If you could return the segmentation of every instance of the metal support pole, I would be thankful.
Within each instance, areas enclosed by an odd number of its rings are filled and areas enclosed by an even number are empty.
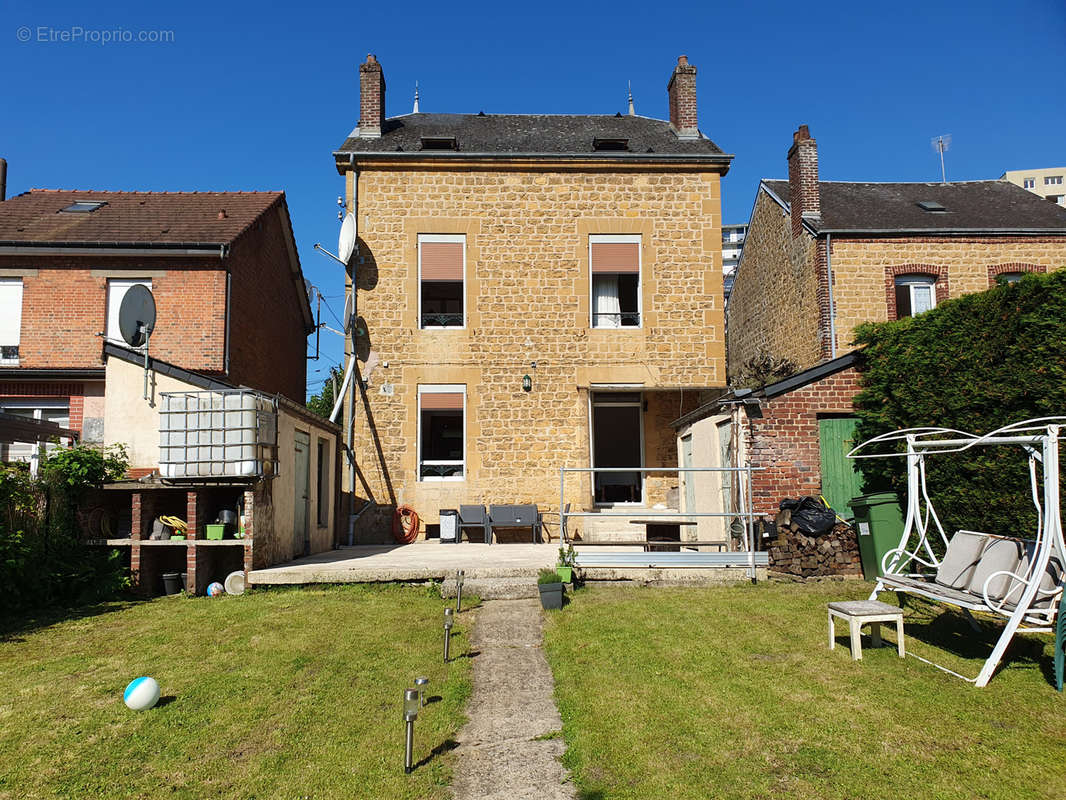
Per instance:
[[[413,747],[414,719],[411,715],[405,714],[406,731],[405,742],[405,774],[411,774],[413,767]]]
[[[559,506],[560,520],[560,538],[561,544],[567,544],[566,533],[564,495],[565,468],[560,468],[560,502]]]
[[[145,334],[146,338],[145,342],[144,359],[144,374],[143,395],[143,399],[148,400],[148,385],[149,363],[149,354],[150,332],[146,326],[142,324],[141,329]]]
[[[746,466],[746,480],[747,484],[746,489],[748,518],[748,540],[749,576],[753,584],[756,582],[756,571],[754,559],[755,537],[755,532],[754,528],[755,520],[755,515],[753,504],[752,471],[750,461]]]
[[[444,663],[448,663],[450,656],[450,628],[444,628],[444,648],[443,657]]]

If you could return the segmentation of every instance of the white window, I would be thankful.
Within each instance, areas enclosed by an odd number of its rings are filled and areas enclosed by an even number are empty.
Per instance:
[[[21,278],[1,278],[0,283],[0,365],[18,366],[21,325],[23,287]]]
[[[1048,200],[1059,205],[1064,205],[1064,199],[1066,199],[1066,195],[1063,195],[1047,195],[1046,198]]]
[[[152,284],[151,279],[109,279],[107,295],[107,325],[105,335],[108,340],[124,346],[128,346],[123,339],[119,327],[119,309],[127,291],[134,285],[141,285],[151,290]]]
[[[465,328],[465,234],[419,234],[418,239],[419,281],[419,327],[424,329],[455,328]]]
[[[457,481],[465,479],[465,410],[466,386],[458,384],[439,384],[418,386],[418,481]]]
[[[589,235],[589,260],[591,276],[591,327],[599,328],[641,327],[641,235]]]
[[[1061,185],[1063,182],[1063,176],[1059,175],[1060,176],[1049,176],[1045,177],[1044,182],[1045,185]]]
[[[1031,189],[1035,188],[1035,178],[1025,178],[1023,182],[1023,186],[1027,189]]]
[[[918,315],[935,307],[936,301],[935,288],[936,280],[933,276],[919,275],[906,275],[895,278],[896,312],[896,318],[900,319],[905,317]]]
[[[41,400],[21,401],[5,400],[0,405],[0,411],[17,416],[54,423],[64,428],[69,427],[69,403],[64,401],[45,401]],[[0,461],[7,462],[21,461],[29,463],[32,475],[37,474],[41,455],[57,447],[56,443],[20,442],[0,443]],[[66,443],[67,439],[60,439],[61,443]]]

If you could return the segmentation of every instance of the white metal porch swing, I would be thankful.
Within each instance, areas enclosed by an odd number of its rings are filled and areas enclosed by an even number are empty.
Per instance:
[[[873,458],[906,457],[908,485],[905,526],[899,545],[882,557],[882,573],[869,599],[874,600],[883,590],[909,593],[961,608],[968,617],[971,610],[1006,619],[1004,629],[977,677],[972,679],[921,657],[916,658],[982,688],[988,683],[1016,632],[1053,632],[1063,588],[1066,553],[1061,517],[1059,475],[1059,441],[1066,425],[1066,417],[1058,416],[1021,421],[980,436],[946,428],[911,428],[883,434],[859,444],[848,453],[849,458]],[[1028,454],[1031,495],[1037,518],[1035,538],[1027,539],[960,529],[949,539],[932,504],[926,483],[926,458],[984,446],[1019,446]],[[876,445],[903,441],[907,448],[901,452],[866,452]],[[930,541],[930,535],[939,536],[945,553],[938,558]]]

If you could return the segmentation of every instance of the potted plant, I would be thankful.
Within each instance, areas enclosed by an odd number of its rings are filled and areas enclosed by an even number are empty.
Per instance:
[[[563,584],[555,570],[545,568],[540,570],[538,577],[538,585],[542,609],[562,609]]]
[[[556,571],[561,581],[565,583],[571,583],[573,579],[573,571],[576,565],[576,553],[571,543],[564,546],[560,546],[559,551],[559,559]]]

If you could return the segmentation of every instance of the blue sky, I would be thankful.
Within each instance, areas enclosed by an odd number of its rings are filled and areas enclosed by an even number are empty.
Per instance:
[[[638,114],[666,117],[666,81],[680,53],[698,67],[699,127],[736,160],[722,187],[725,222],[746,221],[760,177],[785,177],[785,153],[796,125],[806,122],[818,141],[823,180],[938,180],[940,166],[929,140],[940,133],[954,136],[947,158],[948,180],[995,178],[1008,169],[1066,165],[1066,2],[1062,0],[899,0],[895,2],[765,2],[580,3],[296,3],[277,6],[244,2],[129,3],[0,2],[0,155],[9,161],[8,194],[35,188],[158,190],[285,189],[304,270],[338,315],[343,307],[343,275],[335,264],[312,250],[313,243],[336,244],[336,198],[344,189],[330,158],[358,117],[358,63],[374,51],[386,71],[388,115],[409,113],[415,80],[419,81],[423,112],[612,113],[625,110],[626,83],[631,80]],[[323,331],[324,360],[308,364],[311,391],[342,354],[342,338]],[[105,35],[137,37],[140,31],[170,31],[170,43],[104,42]],[[324,309],[324,322],[338,324]]]

